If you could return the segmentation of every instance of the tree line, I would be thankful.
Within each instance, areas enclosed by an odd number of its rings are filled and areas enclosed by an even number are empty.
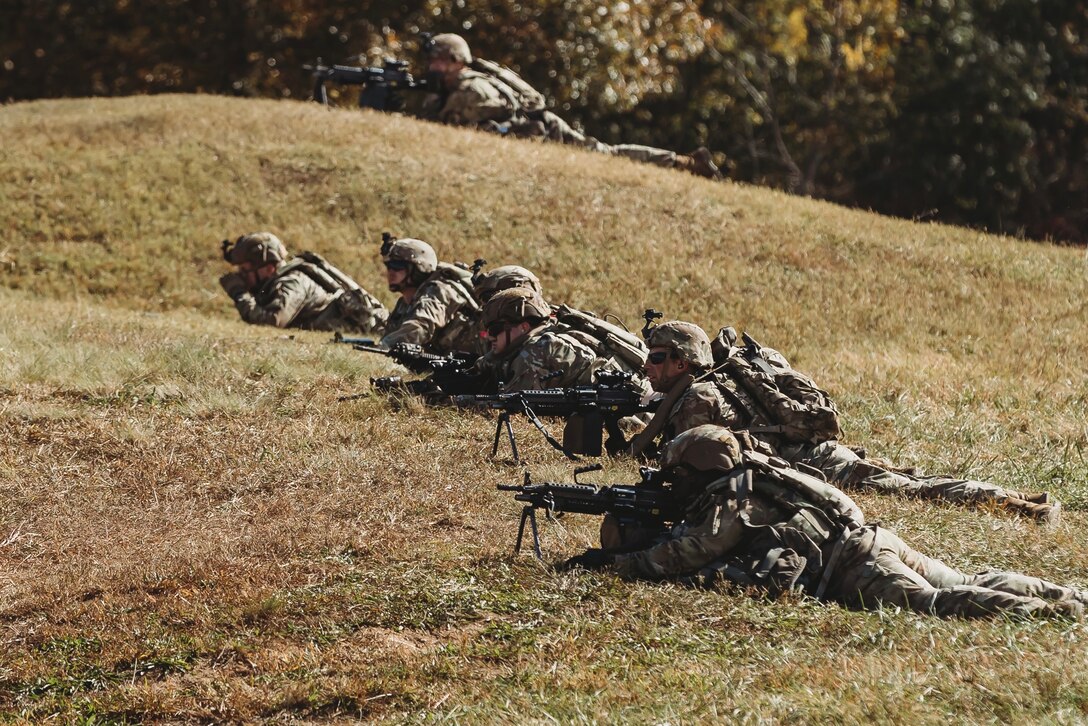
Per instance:
[[[454,31],[465,36],[476,54],[509,65],[551,99],[555,111],[606,142],[646,143],[685,151],[704,144],[719,153],[735,179],[901,216],[970,225],[1004,233],[1083,244],[1088,241],[1088,10],[1086,0],[592,0],[419,0],[348,2],[341,0],[8,0],[0,35],[0,99],[202,91],[243,95],[306,98],[312,85],[300,66],[319,57],[328,62],[377,63],[384,57],[404,57],[421,72],[418,33]]]

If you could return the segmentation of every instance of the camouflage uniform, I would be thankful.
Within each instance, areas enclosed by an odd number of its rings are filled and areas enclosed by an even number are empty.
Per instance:
[[[480,318],[483,327],[506,324],[507,332],[524,324],[534,326],[519,337],[508,340],[505,350],[488,352],[487,357],[499,380],[501,392],[575,386],[593,383],[598,371],[623,371],[618,362],[591,339],[584,339],[564,330],[552,317],[552,308],[536,291],[518,286],[495,293],[483,308]],[[635,379],[636,385],[645,389],[644,381]]]
[[[401,343],[409,343],[421,345],[429,352],[441,354],[452,352],[479,352],[479,338],[476,321],[477,306],[466,287],[446,277],[443,271],[444,266],[440,266],[439,271],[429,277],[416,291],[410,304],[400,299],[389,316],[380,345],[386,348]]]
[[[555,324],[547,324],[530,331],[523,339],[506,351],[499,376],[501,392],[574,386],[592,383],[597,372],[603,370],[620,370],[612,359],[601,358],[593,349],[569,335],[555,331]]]
[[[702,176],[719,179],[721,174],[704,147],[690,155],[679,155],[672,151],[636,144],[607,145],[576,130],[555,114],[544,109],[545,102],[543,96],[510,70],[486,61],[474,59],[464,39],[451,33],[435,36],[431,56],[441,55],[464,64],[451,87],[444,88],[442,93],[430,96],[425,103],[423,116],[446,124],[475,127],[523,137],[540,138],[669,168],[678,167]]]
[[[228,273],[219,281],[231,296],[242,319],[247,323],[285,328],[369,333],[381,328],[388,314],[383,305],[344,274],[327,263],[321,256],[306,251],[299,257],[288,259],[286,249],[277,237],[269,233],[255,233],[241,236],[234,244],[224,241],[224,258],[235,265],[246,263],[257,266],[276,264],[274,275],[252,290],[247,290],[240,273]]]
[[[722,576],[748,585],[777,586],[777,590],[800,587],[811,594],[866,608],[890,605],[946,616],[976,617],[997,615],[1082,617],[1088,593],[1017,573],[990,572],[968,576],[938,561],[915,552],[890,530],[867,523],[850,498],[822,481],[793,470],[771,480],[771,486],[761,490],[761,483],[777,465],[770,459],[746,452],[732,432],[717,426],[700,426],[683,433],[666,448],[661,461],[664,473],[672,471],[674,488],[690,480],[702,483],[701,492],[688,502],[685,517],[661,541],[641,551],[618,554],[598,562],[612,565],[621,575],[654,579],[695,576],[711,579]],[[767,491],[782,491],[784,486],[802,504],[791,509],[780,494],[768,497]],[[742,493],[734,483],[747,480],[751,489]],[[822,501],[806,492],[819,491]],[[735,474],[749,471],[750,479]],[[782,577],[777,584],[767,580]]]
[[[816,444],[787,442],[774,433],[760,433],[760,429],[773,428],[776,421],[765,421],[759,413],[749,414],[740,404],[738,385],[729,379],[727,370],[718,374],[717,382],[705,381],[693,383],[672,409],[662,432],[662,446],[680,433],[700,425],[710,423],[736,430],[750,430],[756,438],[771,446],[777,454],[792,464],[802,464],[820,470],[831,483],[849,491],[871,491],[923,499],[935,499],[962,504],[976,505],[990,503],[1053,523],[1060,517],[1060,504],[1045,494],[1032,494],[1009,490],[992,483],[945,476],[918,476],[891,469],[861,457],[834,439]],[[769,359],[785,361],[777,352],[766,349]]]
[[[484,73],[466,68],[461,72],[456,86],[437,101],[431,102],[440,107],[434,115],[435,120],[445,124],[500,129],[518,137],[534,137],[581,147],[595,152],[624,157],[668,168],[676,166],[677,154],[672,151],[636,144],[608,145],[581,133],[551,111],[534,112],[531,118],[522,112],[516,100],[516,94],[500,80]]]

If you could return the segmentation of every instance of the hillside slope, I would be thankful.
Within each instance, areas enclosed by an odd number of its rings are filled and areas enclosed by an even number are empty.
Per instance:
[[[327,336],[244,326],[215,282],[224,270],[218,240],[263,228],[276,232],[290,248],[321,251],[387,302],[377,250],[382,230],[429,240],[444,259],[525,265],[538,272],[550,298],[635,321],[650,306],[713,329],[732,323],[781,350],[830,389],[844,410],[849,442],[905,464],[1052,491],[1067,503],[1066,521],[1053,533],[998,514],[863,495],[861,505],[921,549],[966,569],[1013,568],[1088,586],[1083,506],[1088,505],[1085,257],[1080,251],[895,220],[729,183],[717,183],[559,146],[507,140],[391,116],[305,104],[192,96],[38,102],[0,107],[0,302],[0,416],[7,434],[0,443],[0,614],[5,624],[0,709],[36,722],[51,714],[133,720],[382,719],[693,720],[699,718],[913,722],[1088,717],[1088,664],[1082,627],[1068,624],[961,623],[890,612],[866,615],[807,602],[763,603],[746,596],[550,572],[527,558],[509,559],[519,509],[491,485],[521,479],[521,470],[486,459],[493,423],[488,418],[376,399],[337,403],[388,365],[326,344]],[[595,521],[545,523],[545,546],[555,560],[592,543]],[[569,478],[569,468],[521,421],[518,429],[535,477]],[[633,464],[611,463],[597,481],[636,476]]]

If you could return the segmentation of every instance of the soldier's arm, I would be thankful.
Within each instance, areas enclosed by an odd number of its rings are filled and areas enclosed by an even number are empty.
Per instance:
[[[675,411],[670,418],[670,423],[674,436],[701,425],[712,424],[729,427],[737,422],[733,408],[724,401],[720,393],[712,386],[702,386],[693,389],[678,402]]]
[[[427,346],[434,337],[435,333],[448,323],[449,313],[448,301],[437,295],[425,294],[413,301],[403,322],[396,328],[386,332],[380,342],[383,347],[391,347],[400,343],[407,343]]]
[[[743,524],[735,507],[735,501],[714,497],[695,524],[685,528],[681,534],[647,549],[630,553],[616,555],[613,566],[620,575],[630,578],[660,579],[691,574],[726,555],[738,545],[744,537]]]
[[[246,293],[235,299],[235,305],[243,320],[251,324],[275,326],[281,328],[289,327],[291,323],[298,315],[307,297],[307,292],[302,279],[290,275],[275,281],[271,301],[265,305],[260,305],[252,294]]]

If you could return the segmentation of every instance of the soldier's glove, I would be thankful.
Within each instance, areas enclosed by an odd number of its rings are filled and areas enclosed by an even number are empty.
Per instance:
[[[235,299],[248,292],[248,287],[244,278],[237,271],[225,274],[219,278],[219,283],[230,298]]]
[[[557,565],[557,570],[562,571],[568,571],[577,568],[589,570],[596,570],[603,569],[612,565],[615,561],[615,554],[601,549],[592,548],[579,555],[572,557]]]

